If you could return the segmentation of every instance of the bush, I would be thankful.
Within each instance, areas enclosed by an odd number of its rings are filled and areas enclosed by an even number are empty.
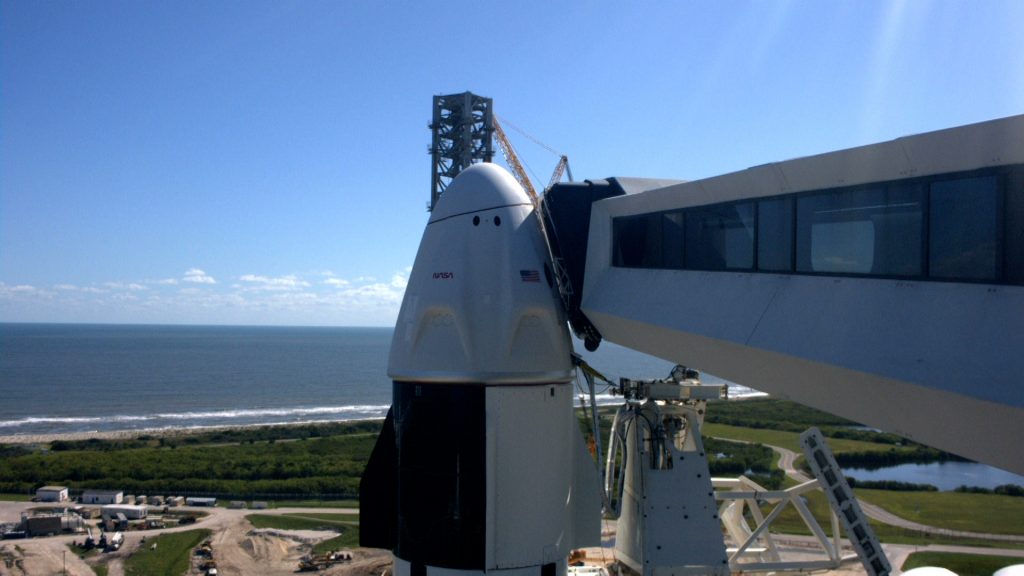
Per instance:
[[[938,488],[933,485],[884,480],[878,481],[861,481],[853,477],[847,476],[847,480],[851,488],[873,489],[908,492],[913,491],[938,492]]]

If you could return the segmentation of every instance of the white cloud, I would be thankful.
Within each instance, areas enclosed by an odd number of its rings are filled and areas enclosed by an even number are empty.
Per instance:
[[[254,286],[255,289],[266,290],[299,290],[310,286],[310,283],[302,279],[295,275],[289,275],[278,277],[270,277],[258,275],[249,274],[239,277],[240,280]]]
[[[182,280],[186,282],[202,284],[215,284],[216,280],[207,274],[202,270],[197,268],[193,268],[186,271]]]
[[[229,282],[218,282],[203,270],[196,268],[189,269],[178,279],[114,282],[91,284],[55,283],[43,289],[27,284],[12,285],[0,282],[0,321],[174,322],[224,324],[393,325],[407,285],[411,268],[405,267],[379,281],[365,275],[356,279],[315,272],[309,272],[309,281],[298,275],[269,276],[248,273]],[[168,286],[174,289],[162,289],[157,286]]]
[[[121,290],[138,291],[147,290],[148,288],[140,284],[135,283],[111,282],[107,282],[102,285],[108,288],[116,290]]]
[[[52,286],[56,290],[66,292],[77,292],[95,294],[107,294],[110,290],[93,286],[79,286],[71,284],[64,283]],[[111,282],[106,284],[112,284]]]
[[[32,285],[16,285],[10,286],[0,281],[0,295],[9,296],[17,295],[34,294],[38,293],[40,291]]]

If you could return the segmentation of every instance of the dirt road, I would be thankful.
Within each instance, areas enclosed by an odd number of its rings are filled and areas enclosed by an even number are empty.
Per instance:
[[[246,517],[254,511],[217,508],[190,509],[209,514],[196,524],[163,529],[125,533],[125,541],[120,550],[83,561],[67,545],[84,538],[80,535],[6,541],[0,544],[0,576],[28,576],[61,574],[65,567],[69,576],[94,576],[91,565],[99,561],[106,563],[109,576],[124,576],[123,561],[138,550],[144,538],[148,540],[159,534],[194,530],[204,528],[212,531],[213,557],[221,574],[232,575],[258,574],[272,576],[294,575],[300,558],[310,552],[314,544],[337,535],[329,531],[288,531],[253,528]],[[377,576],[391,563],[391,555],[385,551],[355,549],[352,562],[331,567],[320,574],[351,576]],[[16,502],[0,502],[0,522],[17,521],[23,511],[40,506],[36,503]],[[358,514],[358,510],[350,508],[279,508],[257,512],[272,515],[308,512],[347,514]],[[191,574],[199,574],[195,560]]]

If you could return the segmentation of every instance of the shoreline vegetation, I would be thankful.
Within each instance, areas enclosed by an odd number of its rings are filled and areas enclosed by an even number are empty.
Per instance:
[[[363,468],[373,448],[383,419],[352,421],[228,426],[0,436],[0,493],[29,494],[44,484],[66,485],[75,492],[92,488],[115,488],[138,494],[174,493],[244,499],[355,499]],[[712,474],[732,476],[743,474],[770,489],[781,487],[786,478],[775,464],[775,454],[761,442],[800,450],[795,445],[798,432],[817,425],[828,438],[840,464],[932,462],[956,458],[951,455],[789,401],[767,398],[709,403],[705,426],[705,442]],[[935,487],[894,482],[856,482],[857,487],[907,491],[935,491]],[[601,410],[601,444],[606,444],[612,409]],[[591,434],[583,412],[579,411],[583,433]],[[1019,491],[1009,490],[996,493],[1019,496]]]
[[[55,433],[0,435],[0,446],[9,445],[41,445],[60,442],[113,441],[135,440],[141,438],[164,438],[170,440],[210,434],[245,434],[251,431],[261,429],[292,429],[310,427],[324,427],[367,422],[383,423],[383,418],[367,418],[365,419],[295,423],[269,423],[203,426],[199,427],[170,427]]]

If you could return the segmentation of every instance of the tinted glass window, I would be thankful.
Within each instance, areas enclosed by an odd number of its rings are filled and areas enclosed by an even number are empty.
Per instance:
[[[678,269],[683,268],[684,260],[684,213],[681,211],[662,214],[662,263],[665,268]]]
[[[919,186],[892,186],[838,191],[797,198],[797,270],[803,272],[820,272],[866,274],[892,276],[915,276],[921,274],[923,246],[922,229],[922,192]]]
[[[1001,274],[1001,260],[999,246],[1000,215],[997,178],[993,176],[933,182],[931,186],[930,211],[929,273],[932,277],[954,279],[998,279]]]
[[[1019,167],[1009,173],[1006,178],[1004,242],[1005,246],[1004,259],[1004,276],[1007,281],[1019,284],[1024,284],[1024,167]]]
[[[758,241],[757,245],[758,257],[758,269],[766,271],[793,271],[792,256],[793,198],[781,198],[758,202]]]
[[[613,265],[618,267],[637,268],[654,268],[661,267],[661,214],[649,214],[637,216],[614,218],[613,223]]]
[[[685,226],[685,264],[687,268],[708,270],[749,269],[753,267],[754,230],[753,203],[732,204],[708,206],[687,210]]]

